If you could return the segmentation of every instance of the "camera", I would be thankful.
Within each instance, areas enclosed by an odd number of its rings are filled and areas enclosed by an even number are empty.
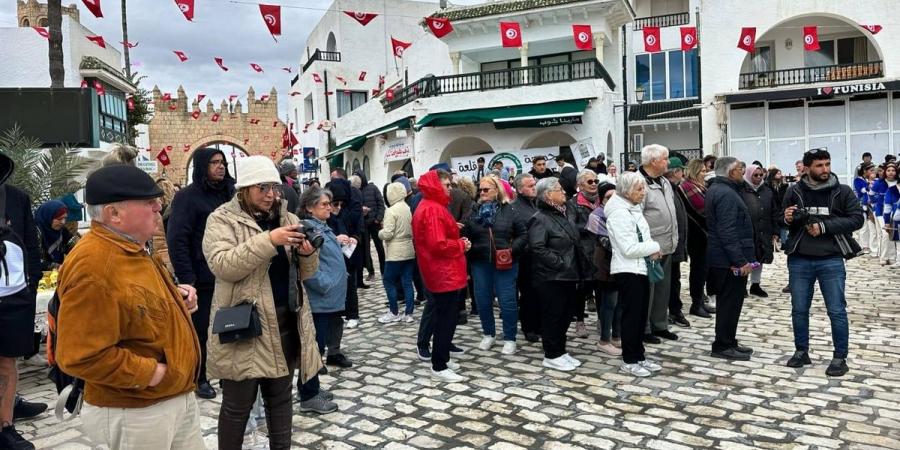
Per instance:
[[[314,248],[319,249],[323,244],[325,239],[323,235],[316,227],[314,223],[308,220],[300,220],[299,222],[303,228],[302,232],[305,234],[306,238]]]
[[[799,224],[803,226],[808,226],[816,223],[820,223],[822,220],[815,215],[807,208],[797,208],[793,214],[793,222]]]

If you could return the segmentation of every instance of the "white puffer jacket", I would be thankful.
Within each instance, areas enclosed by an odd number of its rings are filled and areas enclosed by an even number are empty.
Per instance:
[[[409,207],[404,200],[407,194],[405,186],[397,181],[388,185],[386,192],[388,202],[391,206],[385,212],[382,228],[378,233],[379,238],[383,240],[385,245],[385,261],[404,261],[414,259],[415,253],[412,237],[412,215]]]
[[[615,193],[604,208],[607,219],[607,225],[613,253],[610,274],[629,273],[647,275],[645,257],[660,251],[660,245],[652,240],[649,226],[643,215],[642,206],[638,204],[634,204]],[[638,228],[643,238],[643,243],[639,240],[637,230]]]

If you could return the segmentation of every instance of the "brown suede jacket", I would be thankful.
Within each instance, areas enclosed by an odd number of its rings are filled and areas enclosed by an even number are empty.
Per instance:
[[[60,301],[57,331],[56,361],[65,373],[85,380],[85,401],[98,407],[136,408],[145,407],[194,390],[199,368],[199,343],[188,312],[176,286],[159,258],[148,254],[143,246],[94,222],[89,233],[81,239],[68,256],[61,271],[57,291]],[[167,364],[167,370],[161,382],[155,387],[147,387],[159,362]]]

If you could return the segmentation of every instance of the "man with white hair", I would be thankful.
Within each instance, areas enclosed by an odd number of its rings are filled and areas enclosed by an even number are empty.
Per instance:
[[[672,254],[675,253],[678,242],[678,223],[674,192],[671,184],[664,176],[668,169],[669,161],[669,153],[666,147],[652,143],[641,150],[641,165],[638,172],[645,177],[647,189],[643,204],[643,214],[650,228],[652,240],[660,244],[660,252],[663,256],[660,261],[664,271],[664,278],[651,286],[649,317],[645,335],[645,343],[661,343],[660,339],[677,340],[679,336],[668,330],[668,306],[671,288],[672,264]]]

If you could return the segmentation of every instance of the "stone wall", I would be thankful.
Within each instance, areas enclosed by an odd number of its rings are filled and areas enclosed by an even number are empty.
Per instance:
[[[30,26],[32,27],[39,26],[47,27],[47,3],[38,3],[37,0],[17,0],[17,23],[22,27]],[[76,4],[72,3],[68,7],[62,6],[62,14],[70,16],[74,21],[78,22],[80,18],[80,14]]]
[[[189,100],[181,86],[168,102],[163,100],[163,94],[158,87],[153,87],[152,96],[155,112],[149,124],[149,146],[151,156],[155,158],[165,148],[171,162],[166,168],[160,165],[161,175],[165,173],[174,183],[184,184],[191,156],[195,150],[216,142],[229,144],[243,151],[243,155],[263,155],[279,162],[282,158],[282,137],[286,125],[278,118],[277,93],[273,87],[265,100],[258,99],[252,87],[248,90],[246,100],[247,112],[243,110],[244,105],[239,99],[233,103],[223,100],[216,110],[211,100],[207,100],[202,110],[195,95]],[[217,122],[212,121],[215,114],[220,114]],[[195,119],[192,115],[195,111],[200,115]]]

